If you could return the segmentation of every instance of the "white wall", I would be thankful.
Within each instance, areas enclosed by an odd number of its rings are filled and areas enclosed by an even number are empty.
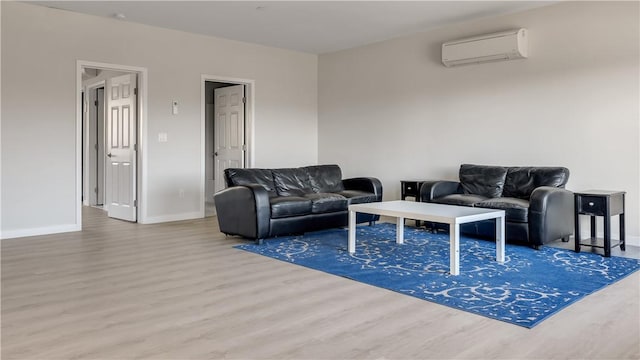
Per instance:
[[[627,191],[627,234],[639,245],[640,156],[639,139],[639,47],[640,39],[639,2],[568,2],[524,12],[452,25],[419,34],[325,55],[319,56],[319,163],[340,163],[346,175],[378,176],[384,184],[385,199],[398,199],[400,195],[399,180],[404,179],[456,179],[460,163],[566,166],[572,171],[568,187],[573,190],[608,189]],[[520,27],[528,28],[530,36],[530,59],[446,69],[440,62],[440,43],[454,39]]]
[[[80,60],[148,68],[148,189],[144,196],[148,198],[147,219],[165,219],[178,218],[198,212],[203,207],[200,197],[202,172],[201,165],[201,74],[255,80],[255,167],[299,166],[317,163],[317,56],[153,27],[19,3],[2,1],[1,5],[2,67],[2,238],[57,231],[73,230],[76,225],[76,61]],[[171,100],[180,102],[179,115],[171,116]],[[168,143],[157,143],[157,135],[160,131],[168,133]],[[179,198],[179,187],[185,190],[185,198]]]

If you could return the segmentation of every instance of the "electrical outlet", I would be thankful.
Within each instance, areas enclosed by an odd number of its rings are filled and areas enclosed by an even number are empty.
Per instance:
[[[184,194],[185,195],[184,189],[179,189],[179,198],[184,198]]]

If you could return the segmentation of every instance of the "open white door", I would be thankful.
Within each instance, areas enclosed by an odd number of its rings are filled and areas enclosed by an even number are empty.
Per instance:
[[[215,150],[214,154],[215,158],[215,181],[216,192],[225,189],[224,170],[228,168],[240,168],[244,167],[245,152],[245,104],[244,85],[235,85],[214,90],[215,122]]]
[[[137,92],[137,74],[128,74],[112,78],[107,80],[107,134],[106,149],[107,153],[106,182],[106,205],[109,217],[132,221],[136,221],[136,166]]]

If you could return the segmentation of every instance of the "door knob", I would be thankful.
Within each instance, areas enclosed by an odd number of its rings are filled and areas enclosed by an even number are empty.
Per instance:
[[[213,154],[214,156],[218,156],[218,152],[214,152]]]
[[[113,156],[110,152],[109,154],[108,152],[107,157],[111,158]]]

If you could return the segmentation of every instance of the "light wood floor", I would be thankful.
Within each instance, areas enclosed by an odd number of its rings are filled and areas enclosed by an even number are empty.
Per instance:
[[[100,210],[86,208],[83,232],[7,240],[2,240],[2,359],[212,359],[227,358],[260,359],[410,359],[449,358],[640,359],[640,272],[574,304],[530,330],[254,254],[231,248],[244,240],[221,235],[215,218],[155,225],[141,225],[107,219]]]

